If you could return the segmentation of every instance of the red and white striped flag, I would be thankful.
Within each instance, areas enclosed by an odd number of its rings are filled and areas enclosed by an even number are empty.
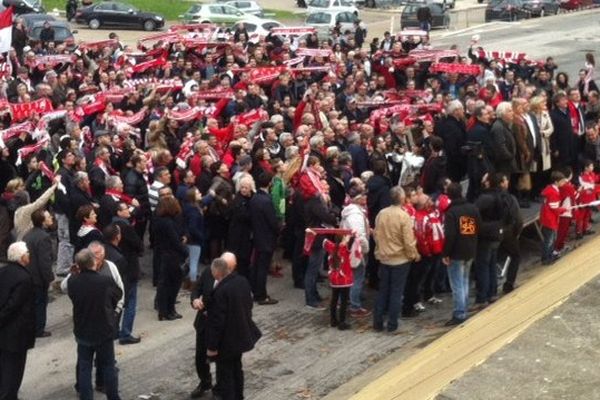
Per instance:
[[[12,41],[12,33],[13,11],[12,5],[0,13],[0,53],[8,52],[10,50]]]

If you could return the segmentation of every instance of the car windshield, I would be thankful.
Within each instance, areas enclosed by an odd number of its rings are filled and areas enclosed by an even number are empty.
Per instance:
[[[64,41],[72,37],[72,34],[67,28],[54,26],[53,28],[54,30],[54,37],[55,41]],[[31,32],[31,37],[34,39],[39,39],[41,31],[43,28],[43,26],[39,26],[34,28],[33,28]]]
[[[187,12],[189,14],[194,14],[200,12],[202,8],[202,5],[194,5],[190,7]]]
[[[262,24],[262,28],[268,31],[269,30],[272,28],[282,26],[278,23],[274,22],[267,22]]]
[[[312,0],[314,1],[310,2],[310,6],[313,7],[327,8],[329,5],[329,1],[327,0]]]
[[[310,14],[307,19],[306,22],[309,24],[326,24],[330,23],[331,19],[331,15],[330,14],[320,13],[316,13],[314,14]]]

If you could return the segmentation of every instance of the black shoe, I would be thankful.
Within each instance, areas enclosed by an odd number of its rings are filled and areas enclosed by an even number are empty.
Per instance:
[[[348,323],[344,322],[340,322],[337,327],[339,331],[349,330],[351,327]]]
[[[336,327],[338,326],[338,322],[337,319],[334,319],[330,320],[330,326],[332,327]]]
[[[454,326],[462,324],[465,320],[458,319],[456,318],[452,318],[443,325],[446,326]]]
[[[299,289],[303,289],[301,290],[305,289],[305,287],[303,283],[295,283],[294,286],[294,288]]]
[[[105,393],[105,389],[104,385],[100,385],[96,384],[95,390],[98,392],[103,393]]]
[[[177,317],[175,315],[171,314],[167,315],[163,315],[159,314],[158,316],[158,320],[160,321],[164,321],[164,320],[168,321],[172,321],[177,319]]]
[[[181,319],[183,318],[182,315],[178,314],[180,313],[174,312],[170,315],[172,316],[176,319]]]
[[[378,325],[374,324],[373,326],[373,330],[376,332],[382,332],[383,330],[383,325]]]
[[[260,305],[274,305],[278,303],[278,300],[268,297],[265,298],[265,299],[257,301],[257,304]]]
[[[576,240],[580,240],[583,239],[583,234],[579,233],[577,234],[576,235]]]
[[[52,332],[44,331],[43,332],[36,334],[36,338],[44,338],[49,337],[53,334],[50,333]]]
[[[191,398],[194,399],[202,397],[204,393],[212,388],[212,385],[203,385],[201,382],[194,390],[190,395]]]
[[[119,344],[123,345],[136,344],[141,342],[141,338],[137,337],[130,336],[125,338],[119,339]]]
[[[590,229],[586,231],[585,230],[584,235],[592,235],[596,233],[594,230]]]
[[[508,294],[514,290],[514,286],[509,284],[506,284],[506,282],[503,286],[503,292],[504,294]]]

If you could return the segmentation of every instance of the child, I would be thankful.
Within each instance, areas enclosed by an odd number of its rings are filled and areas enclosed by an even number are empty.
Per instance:
[[[578,205],[583,205],[591,203],[596,200],[596,183],[599,179],[594,171],[594,163],[589,160],[585,160],[583,164],[583,171],[579,178],[580,190],[577,202]],[[584,236],[596,233],[590,229],[590,220],[592,211],[591,207],[584,207],[577,209],[576,226],[577,239],[581,239]]]
[[[330,307],[330,321],[331,327],[336,327],[340,330],[346,330],[351,327],[346,321],[346,313],[349,296],[350,288],[353,284],[353,273],[350,260],[350,252],[347,246],[351,235],[345,235],[339,244],[327,239],[324,240],[323,246],[328,255],[329,270],[328,275],[332,292]],[[338,304],[339,299],[339,319],[337,314]]]
[[[559,188],[560,198],[560,205],[564,210],[560,215],[556,238],[554,247],[555,255],[559,255],[564,249],[568,236],[569,229],[571,225],[572,220],[577,217],[579,210],[572,208],[576,203],[577,190],[571,181],[572,179],[572,171],[570,167],[566,167],[563,173],[566,178],[566,183]]]
[[[560,207],[561,198],[559,188],[563,186],[567,181],[564,174],[558,170],[551,173],[551,180],[553,183],[545,187],[541,194],[544,199],[540,212],[540,224],[544,241],[542,249],[542,265],[551,265],[557,258],[553,252],[559,226],[559,216],[566,211],[565,208]]]

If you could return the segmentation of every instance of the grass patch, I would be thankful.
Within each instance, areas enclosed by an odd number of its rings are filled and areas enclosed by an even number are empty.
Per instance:
[[[177,20],[179,15],[183,14],[193,3],[181,0],[127,0],[124,2],[134,6],[142,11],[153,12],[160,14],[167,20]],[[64,12],[66,8],[66,0],[43,0],[43,5],[47,11],[51,11],[56,8]]]

